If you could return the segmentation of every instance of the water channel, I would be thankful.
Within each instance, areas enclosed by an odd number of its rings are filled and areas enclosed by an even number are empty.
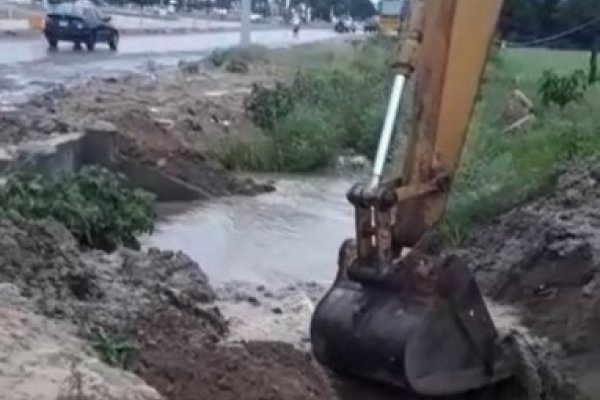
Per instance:
[[[159,223],[154,234],[143,239],[144,245],[173,250],[181,250],[196,260],[214,283],[240,281],[273,286],[287,285],[300,281],[331,282],[335,274],[338,248],[344,239],[353,236],[353,209],[346,199],[346,192],[356,180],[349,177],[287,177],[275,178],[276,192],[252,197],[236,197],[220,198],[210,202],[188,206],[187,210],[172,214]]]

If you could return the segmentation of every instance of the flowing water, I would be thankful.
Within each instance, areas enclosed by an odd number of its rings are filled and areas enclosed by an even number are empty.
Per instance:
[[[331,282],[336,272],[336,262],[338,249],[343,240],[354,235],[353,209],[346,199],[346,193],[355,181],[351,178],[331,177],[281,177],[274,182],[278,191],[254,197],[236,197],[222,198],[192,207],[185,211],[168,217],[158,225],[155,233],[143,240],[145,245],[174,250],[180,250],[194,258],[215,284],[233,281],[240,281],[266,285],[270,287],[285,285],[301,281]]]

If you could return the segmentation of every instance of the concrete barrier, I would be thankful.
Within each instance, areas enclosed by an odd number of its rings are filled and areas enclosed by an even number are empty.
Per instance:
[[[126,183],[132,187],[144,189],[155,194],[158,201],[191,201],[210,197],[207,193],[198,188],[166,174],[157,168],[139,163],[118,153],[116,145],[117,130],[111,123],[99,121],[89,127],[84,133],[68,134],[57,136],[41,141],[31,141],[20,144],[0,147],[0,167],[4,175],[18,171],[36,172],[46,176],[51,176],[62,173],[70,173],[78,171],[84,165],[99,165],[113,172],[122,174],[127,178]]]

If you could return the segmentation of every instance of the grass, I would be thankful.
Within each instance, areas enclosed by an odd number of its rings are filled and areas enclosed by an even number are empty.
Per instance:
[[[391,40],[371,38],[364,42],[339,42],[297,47],[294,51],[286,50],[274,50],[268,53],[269,61],[293,72],[288,80],[272,88],[257,87],[246,101],[246,111],[259,130],[250,140],[226,144],[216,151],[215,155],[223,165],[231,169],[267,172],[311,172],[327,167],[339,151],[349,149],[368,156],[374,155],[380,127],[384,117],[388,93],[393,72],[390,63],[395,43]]]
[[[499,59],[489,65],[481,101],[477,106],[463,155],[463,160],[455,181],[448,205],[446,217],[442,228],[456,245],[460,243],[470,229],[475,226],[545,190],[552,182],[558,167],[562,164],[580,160],[597,158],[600,154],[600,118],[596,117],[600,111],[600,87],[596,86],[589,89],[581,103],[568,105],[563,111],[557,108],[543,109],[538,93],[539,81],[545,69],[552,69],[561,74],[567,74],[579,69],[587,70],[587,54],[583,52],[522,49],[506,49],[500,52]],[[521,89],[535,103],[537,121],[524,132],[511,135],[502,132],[504,127],[499,119],[509,93],[515,89]]]

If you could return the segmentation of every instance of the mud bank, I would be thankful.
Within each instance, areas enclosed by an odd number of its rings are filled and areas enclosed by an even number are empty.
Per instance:
[[[0,224],[0,311],[4,324],[0,332],[0,347],[7,352],[0,361],[0,384],[3,390],[2,399],[141,399],[184,399],[201,398],[230,399],[242,397],[249,399],[331,399],[328,381],[311,358],[289,345],[271,342],[226,343],[228,324],[215,302],[216,295],[199,266],[182,253],[164,252],[154,249],[144,253],[122,250],[109,254],[101,252],[81,252],[70,233],[60,224],[50,221],[31,222],[2,220]],[[97,359],[108,349],[93,351],[82,339],[95,343],[102,337],[106,346],[113,346],[117,337],[126,337],[131,348],[130,362],[120,365],[136,372],[146,383],[133,375],[102,364]],[[45,392],[37,397],[39,389]]]
[[[498,302],[515,305],[521,312],[524,324],[537,335],[547,337],[560,345],[563,360],[585,390],[598,398],[600,370],[600,354],[598,350],[600,343],[600,266],[600,165],[586,165],[563,171],[558,177],[555,188],[548,195],[499,217],[488,226],[477,231],[468,240],[464,253],[476,274],[481,286],[488,296]]]
[[[188,63],[176,70],[161,68],[149,63],[146,71],[139,74],[130,73],[109,77],[88,79],[68,87],[60,85],[10,111],[2,112],[0,116],[0,144],[15,144],[30,140],[42,140],[51,136],[84,131],[100,120],[112,123],[119,133],[117,143],[118,151],[123,155],[145,165],[149,165],[198,188],[209,196],[218,196],[236,194],[251,195],[274,189],[269,186],[235,178],[213,156],[222,143],[237,140],[251,133],[254,127],[244,114],[243,101],[253,82],[269,83],[282,74],[276,66],[262,64],[252,67],[247,74],[235,74],[208,67],[200,62]]]

